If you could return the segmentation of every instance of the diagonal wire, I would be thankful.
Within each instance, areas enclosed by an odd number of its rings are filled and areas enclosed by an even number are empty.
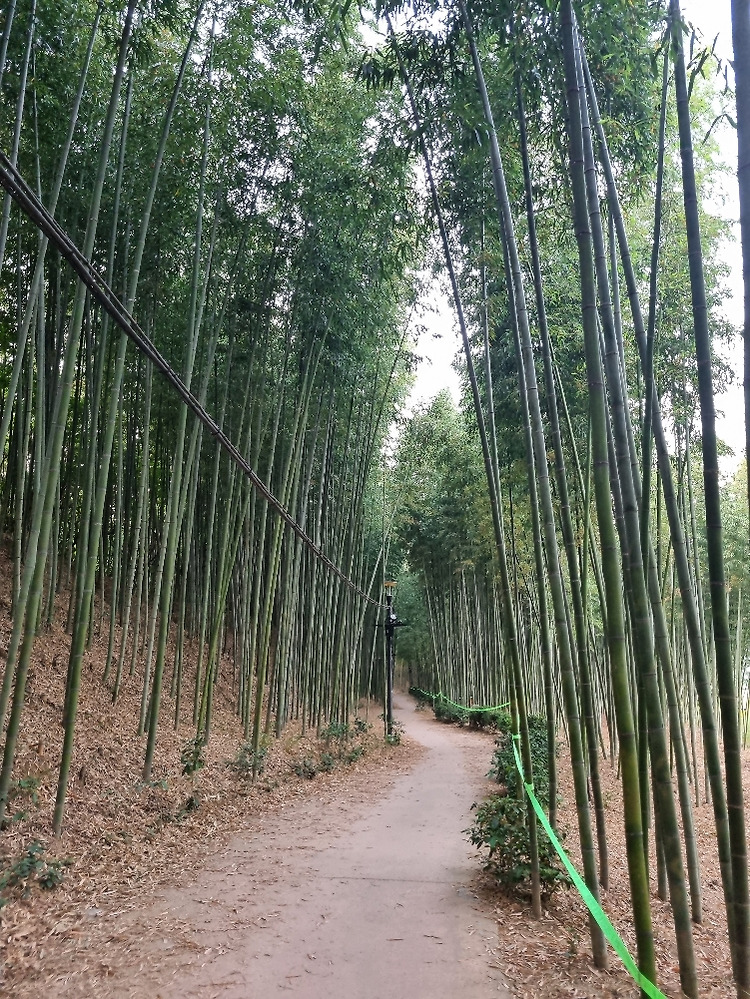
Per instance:
[[[245,474],[257,491],[317,558],[353,591],[375,607],[385,608],[384,604],[377,601],[353,582],[322,550],[310,537],[281,502],[271,491],[158,350],[92,264],[79,250],[67,234],[46,209],[26,183],[9,158],[0,149],[0,183],[36,227],[44,233],[52,244],[68,262],[89,291],[135,345],[156,367],[190,411],[197,417],[228,455]]]

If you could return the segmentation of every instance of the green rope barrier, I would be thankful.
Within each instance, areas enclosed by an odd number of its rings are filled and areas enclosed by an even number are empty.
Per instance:
[[[413,690],[427,698],[434,700],[440,700],[461,710],[470,711],[492,712],[505,709],[510,706],[510,702],[506,702],[495,706],[470,706],[462,705],[448,698],[441,693],[435,694],[427,692],[420,688],[412,687]]]
[[[640,971],[622,939],[602,908],[570,860],[551,826],[542,806],[534,792],[533,784],[526,782],[518,747],[520,736],[513,734],[513,748],[517,769],[535,812],[555,849],[587,907],[634,981],[650,999],[666,999],[665,994]],[[470,711],[495,711],[502,710],[510,706],[510,702],[491,707],[485,706],[465,706],[451,700],[441,693],[433,694],[415,687],[414,691],[429,699],[443,701],[461,710]]]
[[[533,785],[526,782],[518,747],[520,740],[519,735],[513,734],[513,744],[516,766],[532,805],[546,833],[593,917],[599,925],[608,941],[622,961],[624,966],[638,986],[652,999],[666,999],[665,995],[647,978],[641,973],[624,942],[566,854],[533,790]]]

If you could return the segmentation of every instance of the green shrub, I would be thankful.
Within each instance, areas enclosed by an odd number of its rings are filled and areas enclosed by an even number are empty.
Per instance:
[[[415,698],[419,704],[432,704],[434,697],[420,688],[412,685],[409,689],[409,694]]]
[[[483,729],[490,728],[510,732],[512,727],[512,720],[510,715],[502,709],[492,709],[473,707],[464,707],[450,701],[443,695],[430,695],[418,688],[410,687],[409,692],[417,701],[417,710],[430,704],[437,719],[449,724],[468,725],[472,728]]]
[[[324,752],[321,754],[320,765],[320,770],[326,772],[330,772],[334,770],[336,765],[336,758],[329,752]]]
[[[63,879],[65,869],[72,865],[72,860],[45,857],[46,847],[41,841],[33,840],[28,845],[24,853],[11,863],[5,858],[8,866],[0,872],[0,909],[11,901],[7,894],[9,890],[20,889],[23,898],[28,896],[34,882],[47,891],[58,886]]]
[[[234,760],[227,764],[240,775],[250,777],[254,775],[259,776],[263,774],[265,766],[265,761],[268,751],[268,745],[264,742],[256,751],[253,747],[252,743],[248,742],[241,745]]]
[[[8,814],[0,825],[0,829],[7,829],[11,824],[22,821],[30,815],[30,808],[37,808],[39,798],[38,792],[41,781],[39,777],[28,776],[15,780],[10,786],[7,800],[9,805],[13,802],[16,809],[12,814]]]
[[[487,851],[486,866],[503,886],[511,888],[530,879],[531,871],[527,804],[515,760],[511,717],[496,711],[496,723],[499,733],[489,775],[504,787],[504,793],[492,796],[480,805],[474,805],[476,816],[473,826],[467,831],[472,844]],[[546,807],[549,799],[549,776],[546,720],[540,716],[529,716],[528,723],[535,795]],[[547,835],[541,834],[537,837],[542,890],[548,895],[559,884],[570,884],[570,878],[560,866],[556,852]]]
[[[512,720],[511,716],[501,709],[490,710],[485,708],[470,708],[468,711],[468,722],[470,727],[479,729],[494,728],[502,732],[510,732],[512,728]]]
[[[476,812],[474,823],[468,832],[470,842],[478,848],[487,850],[485,867],[492,872],[500,884],[508,888],[514,888],[529,880],[531,873],[529,835],[526,804],[509,795],[494,795],[479,805],[471,806]],[[543,893],[550,894],[559,884],[567,885],[571,882],[565,871],[560,867],[556,852],[548,838],[542,835],[538,837],[540,876]]]
[[[294,773],[299,777],[308,779],[312,779],[316,774],[318,769],[314,761],[309,757],[304,757],[302,760],[294,764],[292,768]]]
[[[490,724],[500,732],[509,733],[512,731],[513,724],[511,715],[502,709],[498,709],[488,713],[490,717]]]
[[[529,736],[533,771],[533,779],[535,794],[542,804],[547,806],[549,802],[549,771],[547,745],[547,720],[542,716],[530,715],[528,719]],[[504,724],[496,741],[496,746],[488,776],[505,787],[508,795],[519,797],[522,791],[520,779],[516,765],[510,723],[506,728]]]
[[[205,743],[202,735],[198,735],[184,744],[181,751],[181,757],[182,771],[183,775],[193,775],[205,766]]]
[[[446,723],[453,724],[463,725],[467,723],[469,715],[469,710],[449,702],[444,697],[439,697],[434,700],[433,710],[437,719]]]
[[[342,742],[348,739],[351,733],[348,724],[337,722],[331,722],[327,727],[322,730],[320,734],[328,745],[332,740],[336,740]]]
[[[386,738],[387,743],[391,745],[400,745],[404,732],[404,727],[399,721],[393,721],[391,725],[391,729],[389,733],[387,733]]]

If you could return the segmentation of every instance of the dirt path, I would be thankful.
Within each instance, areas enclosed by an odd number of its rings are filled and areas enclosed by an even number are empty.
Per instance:
[[[493,954],[497,938],[495,920],[470,888],[477,873],[477,858],[462,832],[470,822],[470,806],[487,788],[482,776],[487,766],[492,742],[473,733],[438,724],[430,715],[414,712],[411,700],[401,697],[396,700],[396,715],[410,736],[427,748],[416,765],[371,799],[329,804],[314,799],[256,818],[250,831],[235,835],[222,853],[197,872],[192,883],[167,890],[155,906],[128,919],[133,931],[140,926],[141,940],[128,946],[130,961],[116,961],[106,992],[117,997],[176,999],[248,999],[290,992],[311,999],[481,999],[491,996],[509,997]]]

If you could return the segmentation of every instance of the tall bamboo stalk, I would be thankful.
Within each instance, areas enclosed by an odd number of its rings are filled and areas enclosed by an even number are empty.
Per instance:
[[[715,410],[705,287],[686,73],[682,42],[682,24],[679,0],[671,0],[670,4],[684,203],[688,245],[688,256],[701,414],[701,431],[708,562],[712,622],[724,750],[732,869],[735,947],[734,973],[739,996],[750,996],[750,900],[742,776],[741,739],[734,681],[724,570]]]

